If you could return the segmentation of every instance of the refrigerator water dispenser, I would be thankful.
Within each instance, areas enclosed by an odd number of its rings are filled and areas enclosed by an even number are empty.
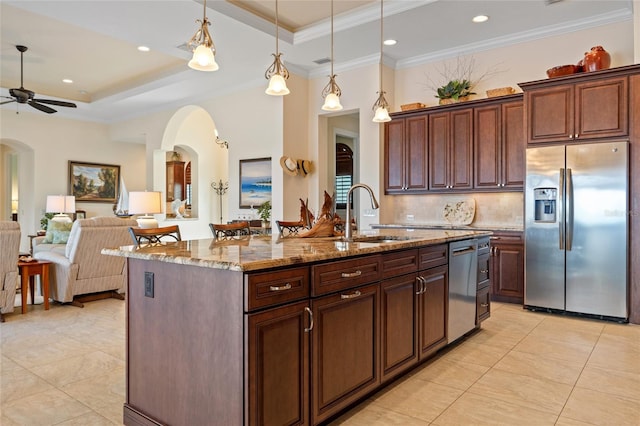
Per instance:
[[[535,222],[556,222],[556,210],[557,188],[534,188],[534,204],[535,202],[534,219]]]

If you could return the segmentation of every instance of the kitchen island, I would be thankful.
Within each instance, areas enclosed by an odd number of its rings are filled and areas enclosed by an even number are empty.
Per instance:
[[[447,333],[449,243],[460,241],[487,240],[491,232],[440,230],[409,231],[383,230],[357,235],[352,242],[336,238],[283,238],[263,236],[227,241],[195,240],[153,245],[136,249],[131,246],[103,250],[104,254],[127,257],[128,275],[127,310],[127,393],[124,411],[125,425],[190,424],[194,425],[321,424],[426,359],[448,344]],[[481,319],[488,317],[488,297],[481,300]],[[479,326],[478,319],[470,327],[470,331]]]

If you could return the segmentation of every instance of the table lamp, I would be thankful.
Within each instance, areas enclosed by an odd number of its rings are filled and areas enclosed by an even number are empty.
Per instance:
[[[46,202],[46,213],[55,213],[54,217],[50,220],[61,222],[72,222],[71,218],[66,213],[75,213],[75,196],[61,195],[48,195]]]
[[[129,207],[128,212],[131,214],[144,214],[136,219],[140,228],[153,228],[158,227],[158,222],[152,214],[157,214],[162,213],[161,192],[157,191],[135,191],[129,193]]]

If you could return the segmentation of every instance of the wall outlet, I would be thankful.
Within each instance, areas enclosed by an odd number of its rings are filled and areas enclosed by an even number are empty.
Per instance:
[[[415,219],[414,215],[412,214],[407,214],[406,216],[406,220],[409,222],[413,222]]]
[[[376,210],[372,209],[365,209],[363,216],[368,217],[375,217],[376,215]]]
[[[154,276],[153,272],[151,272],[145,271],[144,276],[144,293],[145,297],[154,298]]]

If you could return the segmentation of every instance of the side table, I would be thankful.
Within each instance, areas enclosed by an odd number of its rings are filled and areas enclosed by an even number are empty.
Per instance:
[[[49,266],[52,262],[35,260],[28,262],[18,261],[19,273],[21,277],[21,286],[22,314],[27,313],[27,290],[30,289],[30,292],[32,304],[34,304],[35,275],[40,275],[41,280],[45,311],[49,309]]]

